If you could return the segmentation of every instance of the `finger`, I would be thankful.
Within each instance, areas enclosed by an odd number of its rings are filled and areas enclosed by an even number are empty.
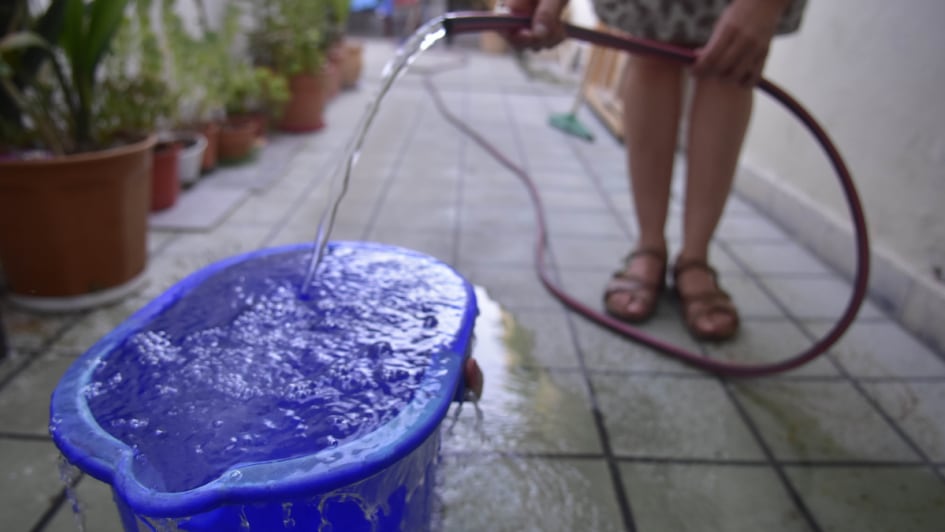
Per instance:
[[[723,28],[714,33],[705,47],[699,51],[696,61],[693,66],[693,71],[699,75],[707,75],[712,74],[718,71],[718,65],[721,58],[730,44],[733,38],[733,34],[725,28]]]

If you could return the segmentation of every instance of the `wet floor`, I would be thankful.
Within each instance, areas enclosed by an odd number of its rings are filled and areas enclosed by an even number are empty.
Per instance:
[[[535,221],[522,184],[438,116],[418,76],[408,75],[393,89],[369,136],[332,236],[337,239],[371,240],[408,247],[445,260],[480,288],[483,313],[477,324],[476,355],[485,372],[485,391],[477,409],[468,404],[445,419],[442,458],[436,485],[438,529],[446,531],[669,530],[730,531],[785,530],[940,531],[945,520],[945,361],[870,301],[847,336],[826,357],[779,378],[723,382],[603,330],[564,308],[539,284],[531,264]],[[311,241],[329,190],[325,175],[348,138],[394,48],[378,41],[367,46],[364,85],[331,103],[324,133],[274,139],[268,148],[283,154],[279,166],[263,157],[254,168],[216,172],[183,196],[200,197],[200,208],[151,229],[149,285],[138,295],[116,305],[84,313],[39,317],[5,306],[3,315],[13,352],[0,363],[0,505],[5,531],[71,531],[76,527],[58,475],[57,453],[47,434],[49,394],[71,361],[136,309],[193,270],[233,254],[285,243]],[[589,113],[579,115],[599,139],[589,145],[547,127],[548,116],[571,106],[572,91],[527,79],[512,59],[473,54],[462,67],[435,77],[448,106],[532,172],[546,201],[553,273],[569,293],[598,309],[604,283],[635,242],[622,152]],[[776,360],[802,349],[827,330],[848,297],[850,284],[747,202],[736,196],[728,205],[710,257],[743,314],[743,334],[729,345],[700,345],[684,333],[674,301],[667,297],[646,331],[712,356],[743,360]],[[121,530],[108,488],[86,477],[76,487],[88,531]],[[674,192],[668,231],[672,247],[678,247],[680,196]],[[456,60],[441,49],[419,64]],[[214,221],[196,215],[222,212]]]

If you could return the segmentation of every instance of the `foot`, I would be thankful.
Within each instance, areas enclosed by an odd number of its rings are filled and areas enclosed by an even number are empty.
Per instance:
[[[623,270],[616,272],[607,284],[604,296],[605,309],[611,315],[622,320],[632,322],[640,322],[649,318],[654,312],[665,285],[666,269],[666,250],[642,248],[633,252],[626,258]]]
[[[700,340],[717,341],[725,341],[735,336],[739,326],[739,316],[729,294],[718,285],[717,272],[703,260],[679,258],[674,269],[674,287],[681,303],[684,320],[691,334]]]

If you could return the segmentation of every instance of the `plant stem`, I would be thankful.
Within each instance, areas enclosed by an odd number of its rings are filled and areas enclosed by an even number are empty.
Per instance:
[[[51,151],[56,155],[64,155],[65,153],[62,143],[55,133],[55,129],[49,124],[42,112],[34,109],[15,85],[8,78],[0,78],[0,82],[5,90],[23,112],[27,113],[36,124],[38,130]]]

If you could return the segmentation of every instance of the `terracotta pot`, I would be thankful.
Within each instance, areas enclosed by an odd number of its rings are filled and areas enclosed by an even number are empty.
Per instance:
[[[342,71],[340,65],[332,62],[326,62],[324,66],[326,89],[326,98],[328,101],[332,100],[340,93],[342,86]]]
[[[0,258],[11,294],[31,299],[88,296],[87,302],[103,291],[114,292],[143,273],[147,258],[147,227],[154,137],[136,143],[103,151],[37,160],[0,161]]]
[[[250,155],[255,144],[256,138],[256,125],[254,121],[250,120],[231,120],[227,121],[221,129],[219,137],[219,157],[222,162],[235,162],[244,159]]]
[[[269,115],[263,111],[254,111],[256,112],[238,113],[228,115],[231,120],[238,121],[248,121],[252,123],[254,127],[254,134],[256,138],[261,139],[265,138],[268,133]]]
[[[290,99],[285,108],[280,123],[280,129],[290,132],[310,132],[319,130],[324,127],[323,114],[325,102],[325,84],[324,75],[320,73],[319,75],[299,74],[289,79],[290,93]]]
[[[154,150],[151,189],[151,211],[154,212],[163,210],[173,206],[178,197],[181,185],[179,174],[179,156],[182,146],[179,142],[159,143]]]
[[[344,48],[344,59],[342,63],[342,87],[348,89],[355,87],[360,79],[361,74],[363,67],[363,44],[354,42],[346,42]]]
[[[202,172],[207,172],[212,171],[216,167],[218,159],[220,124],[213,122],[201,124],[200,130],[207,140],[207,145],[203,157],[201,168]]]

